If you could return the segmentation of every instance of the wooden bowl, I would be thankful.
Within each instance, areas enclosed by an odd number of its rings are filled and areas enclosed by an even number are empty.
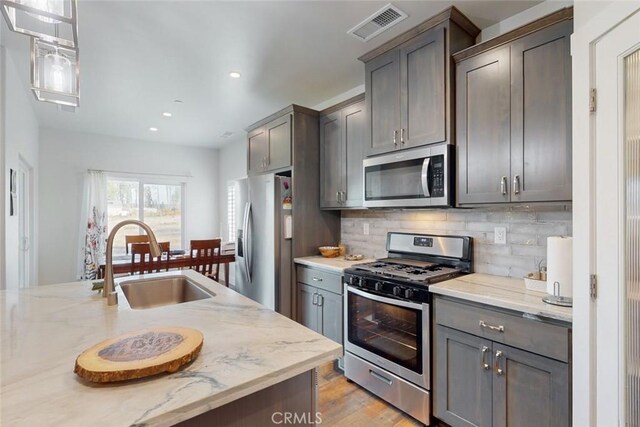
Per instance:
[[[331,258],[338,257],[340,253],[340,248],[336,246],[323,246],[318,248],[322,256],[327,258]]]

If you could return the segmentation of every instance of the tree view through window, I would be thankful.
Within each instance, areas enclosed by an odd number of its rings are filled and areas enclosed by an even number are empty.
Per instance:
[[[183,184],[148,183],[141,180],[110,178],[107,182],[108,222],[109,233],[121,220],[136,219],[143,221],[151,227],[159,242],[170,242],[170,250],[183,249]],[[128,225],[119,230],[114,243],[114,255],[126,255],[125,236],[130,235],[145,234],[143,230],[136,226]]]

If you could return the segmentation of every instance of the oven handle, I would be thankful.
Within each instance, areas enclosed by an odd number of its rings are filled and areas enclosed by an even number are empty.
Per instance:
[[[431,161],[430,157],[428,157],[424,159],[421,172],[421,180],[423,192],[425,197],[430,197],[429,185],[428,180],[428,169]]]
[[[392,305],[419,310],[421,311],[423,308],[422,304],[413,303],[384,297],[372,294],[368,292],[362,291],[348,286],[347,291],[354,294],[379,302],[386,303]]]

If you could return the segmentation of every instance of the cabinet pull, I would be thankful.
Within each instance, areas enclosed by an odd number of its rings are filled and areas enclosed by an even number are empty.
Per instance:
[[[479,322],[479,326],[483,328],[486,328],[490,330],[498,332],[503,333],[505,329],[503,325],[494,326],[486,324],[483,320],[480,320]]]
[[[496,352],[495,367],[495,373],[500,376],[504,374],[504,370],[501,368],[500,367],[499,359],[503,357],[503,353],[502,351],[498,351]]]
[[[405,132],[404,128],[402,128],[400,134],[400,143],[404,145],[405,144],[404,135],[404,130]]]
[[[315,292],[314,293],[312,297],[312,303],[313,305],[317,305],[318,299],[319,294]]]
[[[393,140],[394,146],[397,146],[397,132],[398,134],[397,130],[394,130],[393,136]]]
[[[338,190],[336,193],[336,200],[339,204],[340,202],[340,193]]]
[[[343,205],[346,201],[346,193],[347,192],[343,191],[341,193],[341,202]]]
[[[324,302],[324,296],[322,294],[318,294],[317,306],[322,307]]]
[[[489,349],[487,346],[483,346],[481,352],[481,366],[484,370],[488,370],[490,369],[490,365],[485,361],[485,357]]]
[[[505,176],[504,175],[501,179],[500,187],[502,195],[506,195],[507,193],[507,177]]]
[[[513,179],[513,193],[515,194],[519,194],[520,192],[520,179],[519,175],[515,175]]]
[[[321,278],[313,276],[312,279],[312,280],[317,282],[321,282],[324,280]]]
[[[371,370],[369,370],[370,375],[379,380],[388,384],[388,385],[392,385],[392,380],[385,377]]]

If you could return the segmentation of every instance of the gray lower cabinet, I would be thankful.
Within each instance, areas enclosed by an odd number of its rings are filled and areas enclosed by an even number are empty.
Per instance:
[[[331,108],[322,113],[320,120],[320,143],[321,147],[320,156],[320,192],[321,196],[320,207],[326,209],[362,208],[363,204],[363,169],[362,164],[365,141],[366,122],[364,96],[361,95],[341,104],[338,110]]]
[[[302,324],[336,342],[342,344],[343,336],[343,313],[342,280],[341,275],[306,267],[297,266],[297,321]]]
[[[434,360],[433,366],[434,374],[434,416],[454,427],[487,426],[562,427],[571,425],[569,344],[570,336],[569,328],[531,320],[474,305],[437,298],[435,299]],[[544,346],[547,332],[554,348]],[[508,344],[521,342],[524,348],[518,348]],[[528,331],[524,337],[522,331],[523,326]],[[557,359],[548,355],[553,353]]]
[[[565,201],[571,201],[571,71],[570,38],[573,26],[572,19],[564,20],[523,36],[521,30],[514,30],[512,42],[492,47],[492,41],[485,42],[490,46],[483,50],[480,44],[469,49],[473,54],[462,52],[455,55],[456,65],[457,190],[458,205],[473,204]]]

